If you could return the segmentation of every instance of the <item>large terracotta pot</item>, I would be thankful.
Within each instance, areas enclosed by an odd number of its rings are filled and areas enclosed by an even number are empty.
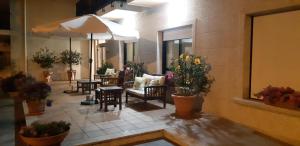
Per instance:
[[[71,81],[75,80],[76,72],[76,70],[69,70],[67,71],[68,77],[68,81],[70,81],[71,79]]]
[[[59,146],[64,139],[67,135],[70,132],[68,131],[65,132],[54,136],[44,137],[39,137],[41,138],[33,137],[25,137],[21,135],[20,136],[23,141],[27,144],[31,146]]]
[[[52,77],[53,72],[51,71],[45,70],[47,71],[43,71],[43,75],[45,82],[49,83],[50,81],[51,83]]]
[[[197,96],[184,96],[172,95],[172,99],[173,98],[176,109],[176,116],[180,118],[187,119],[193,118],[193,107],[196,97]]]
[[[29,115],[39,115],[44,113],[45,109],[45,100],[27,100],[26,102],[28,106],[28,109]]]

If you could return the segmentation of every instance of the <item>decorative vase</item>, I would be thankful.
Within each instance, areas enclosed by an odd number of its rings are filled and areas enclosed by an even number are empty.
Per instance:
[[[54,136],[40,137],[27,137],[20,135],[21,139],[27,144],[31,146],[57,146],[55,145],[59,146],[66,136],[68,135],[69,131],[69,130],[67,131],[62,133]]]
[[[45,100],[26,100],[27,106],[28,104],[28,109],[29,115],[40,115],[44,113],[45,109]]]
[[[47,84],[48,83],[52,80],[52,77],[51,77],[53,73],[52,71],[46,70],[47,71],[43,71],[43,74],[44,80]]]
[[[197,96],[184,96],[172,95],[172,99],[173,98],[176,109],[176,113],[175,113],[177,117],[185,119],[188,119],[193,118],[193,107],[196,97]]]
[[[76,70],[69,70],[67,71],[68,81],[72,80],[70,81],[75,80],[76,74]]]

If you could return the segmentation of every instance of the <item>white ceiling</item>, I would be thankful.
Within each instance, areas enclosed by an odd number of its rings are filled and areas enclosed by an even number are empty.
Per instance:
[[[145,7],[152,7],[168,2],[173,1],[171,0],[129,0],[128,5],[131,5]]]

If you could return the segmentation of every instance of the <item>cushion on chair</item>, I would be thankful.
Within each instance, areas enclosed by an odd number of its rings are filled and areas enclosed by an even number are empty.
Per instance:
[[[107,68],[105,74],[106,75],[115,75],[115,69],[113,69]]]
[[[136,90],[132,88],[128,88],[127,90],[126,88],[126,92],[128,92],[132,94],[136,94],[135,95],[143,97],[144,95],[144,91],[140,90]]]
[[[135,77],[134,84],[133,85],[133,89],[138,90],[143,90],[145,86],[146,79],[143,77]]]
[[[147,74],[143,74],[143,77],[146,78],[146,86],[150,86],[149,85],[152,80],[158,80],[159,84],[160,85],[164,85],[165,83],[165,76],[154,76]]]

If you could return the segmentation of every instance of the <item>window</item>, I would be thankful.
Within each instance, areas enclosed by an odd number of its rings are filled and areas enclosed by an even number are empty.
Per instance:
[[[168,69],[173,58],[177,58],[183,53],[191,53],[192,49],[192,25],[185,25],[187,26],[183,26],[170,29],[163,31],[162,40],[163,40],[162,53],[162,73],[165,74]]]
[[[124,43],[124,64],[127,64],[127,62],[134,62],[135,60],[135,43],[133,42],[129,43]]]
[[[253,95],[269,85],[280,87],[290,87],[300,92],[300,63],[299,59],[300,51],[300,10],[291,11],[278,13],[259,16],[254,16],[252,19],[252,31],[251,56],[250,89],[250,98],[258,99]]]
[[[173,58],[177,58],[183,53],[190,53],[192,49],[192,39],[190,38],[186,39],[184,39],[174,40],[164,41],[163,44],[163,60],[162,69],[164,75],[169,68],[171,62]]]

